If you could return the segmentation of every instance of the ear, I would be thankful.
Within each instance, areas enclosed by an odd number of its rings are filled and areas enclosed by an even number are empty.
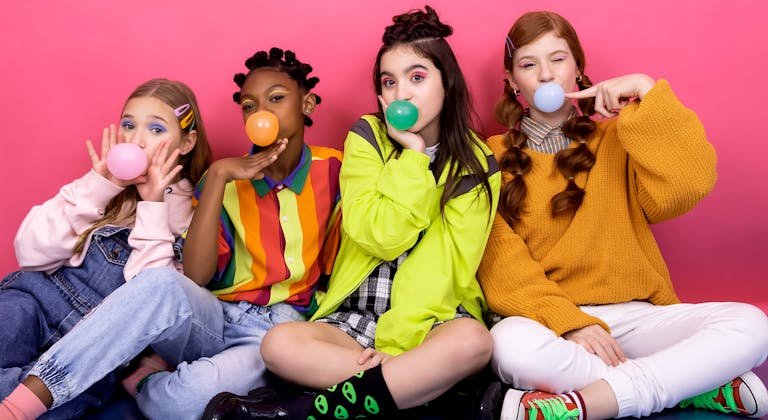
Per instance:
[[[514,79],[511,71],[507,70],[505,70],[505,79],[511,88],[512,87],[513,89],[520,90],[519,89]]]
[[[185,155],[189,153],[193,149],[196,144],[197,138],[197,130],[192,130],[182,137],[180,145],[180,155]]]
[[[302,107],[302,112],[304,115],[308,115],[312,113],[314,109],[317,104],[317,102],[315,94],[310,92],[311,93],[307,93],[303,96]]]

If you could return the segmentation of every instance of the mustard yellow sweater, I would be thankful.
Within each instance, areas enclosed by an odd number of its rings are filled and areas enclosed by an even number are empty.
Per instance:
[[[591,171],[576,176],[576,183],[585,189],[584,202],[574,215],[552,218],[550,199],[566,187],[566,179],[555,169],[554,156],[525,149],[532,160],[532,170],[524,176],[528,190],[521,221],[511,228],[500,215],[496,216],[478,276],[490,309],[503,316],[524,316],[540,322],[559,335],[589,325],[598,324],[609,330],[604,323],[580,310],[578,306],[617,303],[639,300],[661,305],[678,303],[667,268],[649,226],[685,213],[693,208],[713,187],[716,177],[716,155],[697,116],[681,104],[666,81],[660,79],[644,98],[623,109],[618,117],[600,122],[588,144],[597,159]],[[505,150],[502,136],[494,136],[487,141],[498,160]],[[504,183],[510,180],[510,174],[504,172]]]

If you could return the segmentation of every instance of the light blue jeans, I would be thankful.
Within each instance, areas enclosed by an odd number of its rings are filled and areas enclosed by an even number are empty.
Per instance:
[[[241,394],[264,385],[265,366],[260,354],[260,344],[267,330],[273,326],[284,322],[304,320],[303,315],[285,303],[264,307],[244,302],[232,303],[220,301],[208,291],[177,272],[167,269],[151,269],[143,272],[110,295],[72,330],[40,357],[28,374],[41,378],[51,392],[54,408],[74,398],[102,377],[133,358],[149,345],[176,370],[151,375],[137,396],[137,402],[142,413],[150,418],[196,419],[200,417],[208,401],[218,393],[226,391]]]

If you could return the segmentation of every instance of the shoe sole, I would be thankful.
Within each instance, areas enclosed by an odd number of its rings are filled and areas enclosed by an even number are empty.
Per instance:
[[[752,394],[756,403],[755,412],[748,414],[749,417],[756,418],[761,418],[768,415],[768,390],[760,378],[751,371],[750,371],[740,376],[740,377]]]
[[[525,418],[525,412],[520,413],[521,402],[527,391],[523,391],[512,388],[506,392],[502,404],[500,420],[518,420],[518,418]]]

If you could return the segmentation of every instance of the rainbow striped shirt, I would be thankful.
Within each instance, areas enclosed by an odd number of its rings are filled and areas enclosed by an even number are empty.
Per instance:
[[[298,166],[281,183],[267,178],[259,180],[236,180],[228,183],[225,188],[220,227],[218,269],[208,287],[219,299],[227,301],[244,301],[263,306],[284,302],[292,305],[302,312],[313,313],[317,306],[314,294],[321,276],[330,275],[339,244],[340,232],[340,193],[338,177],[343,153],[334,149],[305,145]],[[204,182],[203,178],[196,189],[194,197],[199,198]]]

